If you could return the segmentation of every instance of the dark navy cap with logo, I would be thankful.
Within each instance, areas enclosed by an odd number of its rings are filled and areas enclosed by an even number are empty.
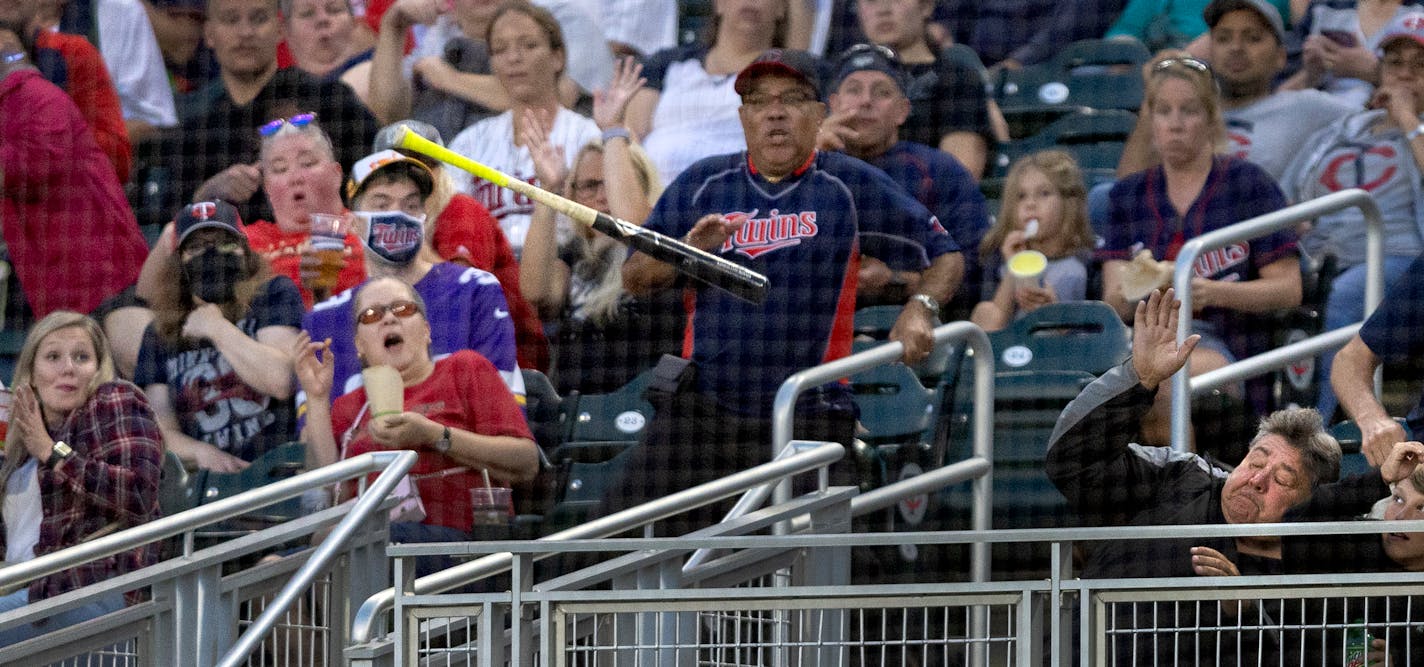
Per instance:
[[[236,208],[224,200],[197,202],[184,207],[176,218],[177,241],[179,245],[193,233],[201,229],[214,228],[225,229],[241,238],[245,238],[242,221]]]
[[[761,76],[771,74],[786,76],[798,79],[810,86],[818,98],[821,97],[820,77],[820,67],[816,57],[803,51],[787,49],[771,49],[764,52],[738,74],[734,84],[734,91],[743,96],[750,92],[754,80]]]
[[[832,90],[837,90],[847,77],[854,73],[862,71],[877,71],[888,75],[899,88],[902,94],[908,90],[908,80],[904,69],[892,50],[887,47],[873,44],[857,44],[846,51],[841,57],[838,62]]]

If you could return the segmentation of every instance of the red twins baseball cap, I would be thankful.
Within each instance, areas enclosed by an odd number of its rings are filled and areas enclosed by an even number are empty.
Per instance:
[[[1424,47],[1424,12],[1416,11],[1411,11],[1395,17],[1381,32],[1381,36],[1378,42],[1377,54],[1382,55],[1385,48],[1395,41],[1402,39],[1410,39]]]
[[[810,54],[803,51],[784,49],[772,49],[765,51],[739,73],[734,83],[734,90],[739,95],[745,95],[750,91],[752,83],[757,77],[769,74],[782,75],[798,79],[810,86],[818,98],[821,97],[819,67],[817,59]]]
[[[242,221],[236,208],[227,202],[218,200],[192,203],[182,209],[176,219],[177,240],[180,246],[192,233],[202,229],[217,228],[226,230],[245,240]]]

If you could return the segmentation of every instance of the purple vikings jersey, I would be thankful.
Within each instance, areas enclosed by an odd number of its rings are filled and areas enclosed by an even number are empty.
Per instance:
[[[768,276],[766,302],[755,306],[716,289],[690,290],[685,301],[689,316],[683,354],[698,364],[698,390],[711,394],[730,409],[746,414],[768,414],[777,388],[791,373],[848,355],[850,348],[857,276],[861,252],[878,258],[897,270],[924,270],[935,256],[960,250],[936,218],[878,169],[844,154],[820,152],[789,177],[774,184],[755,173],[744,152],[702,159],[680,175],[660,197],[645,227],[681,239],[703,215],[715,213],[746,222],[715,254]]]

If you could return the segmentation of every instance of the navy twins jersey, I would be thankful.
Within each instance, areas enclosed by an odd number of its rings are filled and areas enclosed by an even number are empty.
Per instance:
[[[899,270],[923,270],[934,257],[960,249],[933,215],[879,170],[844,154],[819,152],[808,165],[779,183],[772,183],[750,170],[745,152],[703,159],[682,173],[661,196],[645,226],[674,238],[682,238],[704,214],[716,213],[746,222],[715,254],[768,276],[768,296],[762,305],[752,305],[717,289],[698,289],[687,296],[688,323],[683,352],[698,364],[698,389],[714,396],[727,408],[746,414],[769,414],[776,390],[789,374],[849,354],[859,258],[862,250]]]

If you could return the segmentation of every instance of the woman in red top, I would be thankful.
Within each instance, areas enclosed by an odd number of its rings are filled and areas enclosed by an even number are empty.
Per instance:
[[[326,342],[312,342],[303,332],[294,348],[297,376],[308,397],[306,438],[318,466],[383,448],[416,450],[420,457],[410,473],[427,514],[422,522],[397,522],[390,525],[392,542],[436,542],[469,540],[472,524],[470,489],[485,486],[484,474],[499,485],[531,480],[539,468],[537,449],[519,406],[492,364],[478,353],[464,349],[436,362],[429,355],[430,330],[421,298],[410,286],[393,277],[368,282],[355,296],[356,348],[366,366],[386,365],[398,370],[404,385],[404,412],[371,417],[364,387],[330,402],[333,368]]]

